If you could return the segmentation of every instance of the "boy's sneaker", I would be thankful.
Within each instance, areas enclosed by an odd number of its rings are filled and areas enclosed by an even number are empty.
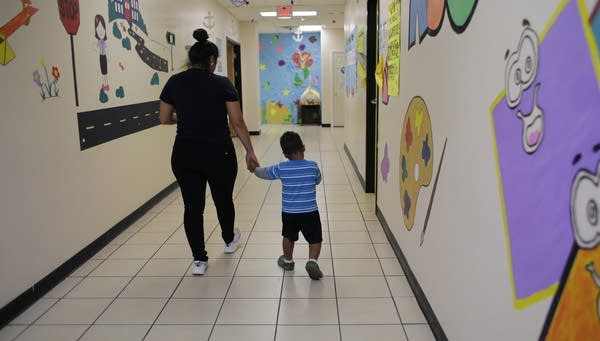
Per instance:
[[[306,264],[305,268],[310,278],[314,280],[318,280],[323,277],[323,273],[321,271],[317,262],[312,261],[308,261]]]
[[[282,254],[278,259],[277,264],[282,268],[287,271],[293,271],[294,269],[295,263],[293,262],[289,263],[285,262],[285,258]]]
[[[234,230],[234,237],[233,241],[225,245],[224,249],[224,253],[229,254],[233,253],[236,251],[240,244],[242,238],[242,234],[240,230],[236,227]]]
[[[207,262],[203,261],[195,260],[192,265],[192,275],[198,276],[203,275],[204,275],[205,272],[207,267]]]

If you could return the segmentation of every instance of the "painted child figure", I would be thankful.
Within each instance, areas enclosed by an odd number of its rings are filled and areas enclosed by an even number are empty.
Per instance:
[[[316,199],[316,185],[321,182],[321,173],[316,162],[304,159],[305,146],[297,133],[289,131],[281,135],[280,142],[283,153],[289,161],[281,162],[270,167],[256,168],[253,173],[260,178],[268,180],[274,180],[279,179],[282,183],[282,217],[283,255],[278,258],[278,265],[285,270],[290,271],[294,269],[293,252],[294,244],[297,240],[301,231],[309,246],[309,259],[305,267],[310,279],[317,280],[324,277],[317,262],[321,250],[322,234],[322,227]]]

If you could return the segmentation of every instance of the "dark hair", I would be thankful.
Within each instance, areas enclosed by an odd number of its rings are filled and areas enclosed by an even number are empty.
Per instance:
[[[106,26],[105,21],[102,15],[96,15],[94,21],[94,34],[97,40],[107,40],[108,33],[106,30]],[[99,24],[101,24],[105,31],[105,34],[103,38],[98,37],[97,28]]]
[[[207,31],[201,28],[197,29],[193,32],[193,36],[197,41],[190,49],[188,54],[190,63],[190,65],[194,66],[198,66],[202,68],[209,68],[210,62],[210,58],[213,57],[217,59],[219,55],[219,51],[216,45],[208,40],[209,37]]]
[[[283,152],[286,157],[288,157],[292,154],[296,152],[300,151],[305,147],[298,133],[290,131],[286,131],[280,138],[280,144]]]

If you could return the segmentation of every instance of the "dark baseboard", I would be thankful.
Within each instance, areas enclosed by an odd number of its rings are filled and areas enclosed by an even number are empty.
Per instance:
[[[249,131],[249,135],[254,136],[259,136],[261,133],[260,129],[259,131]]]
[[[350,161],[359,180],[364,190],[365,188],[366,190],[366,184],[364,179],[360,172],[356,163],[348,148],[346,144],[344,144],[344,149]]]
[[[324,128],[328,128],[331,127],[331,124],[327,123],[325,123],[323,124],[320,125]]]
[[[178,188],[178,184],[174,182],[161,191],[137,209],[72,257],[30,288],[6,305],[0,309],[0,329],[18,316],[62,281],[75,270],[94,256],[99,251],[130,226],[145,214],[158,203]]]
[[[409,265],[407,260],[402,251],[398,243],[378,206],[376,208],[376,214],[383,228],[389,242],[395,253],[406,276],[410,286],[424,315],[427,320],[436,340],[448,340],[448,339],[433,310]]]

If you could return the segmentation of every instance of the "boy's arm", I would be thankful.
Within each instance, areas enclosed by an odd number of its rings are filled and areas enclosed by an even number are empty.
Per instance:
[[[258,177],[265,180],[273,180],[273,179],[267,167],[258,167],[254,169],[254,174]]]
[[[316,185],[320,184],[322,180],[322,176],[319,168],[317,164],[317,170],[316,181]]]

